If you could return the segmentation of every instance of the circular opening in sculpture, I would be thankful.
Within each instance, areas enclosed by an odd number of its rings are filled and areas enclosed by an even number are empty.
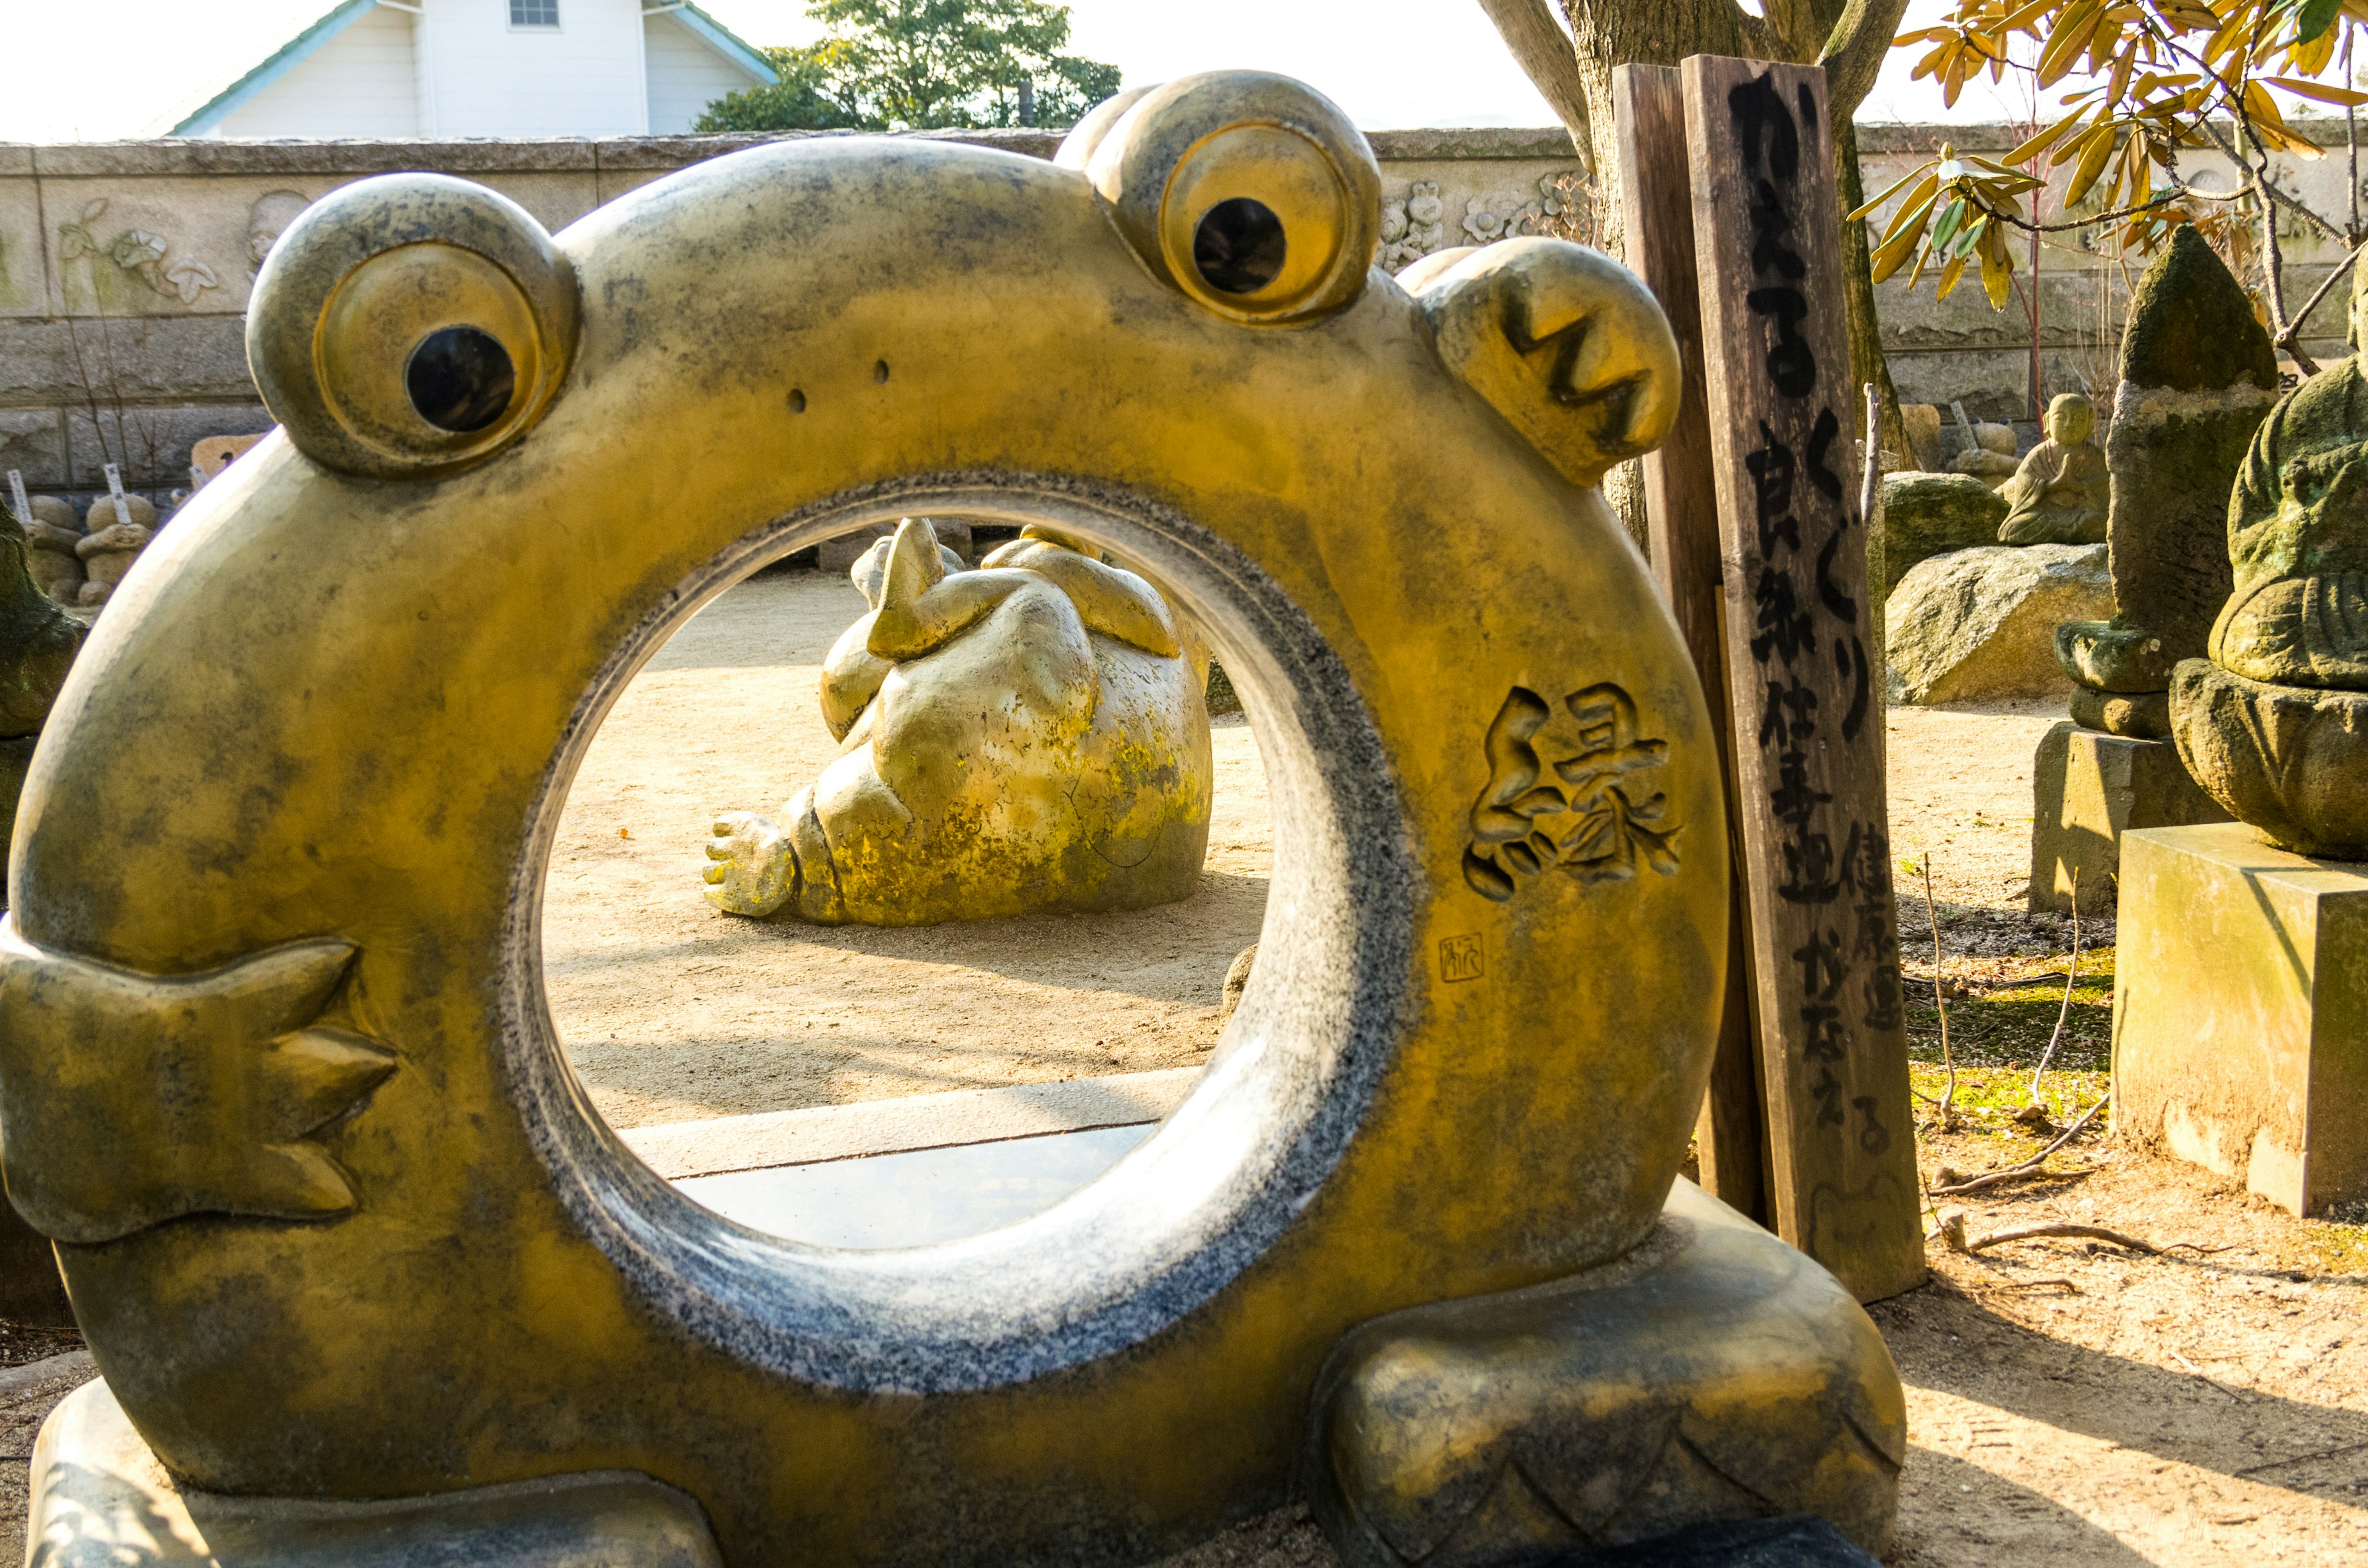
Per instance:
[[[1387,1056],[1405,961],[1406,872],[1371,874],[1404,850],[1378,744],[1346,672],[1264,574],[1183,519],[1060,495],[993,490],[906,495],[785,518],[721,558],[636,631],[591,697],[547,799],[540,919],[513,939],[531,948],[518,1061],[561,1192],[599,1243],[693,1327],[782,1369],[851,1387],[983,1386],[1110,1351],[1187,1310],[1257,1255],[1336,1160]],[[1210,648],[1248,711],[1217,715],[1209,733],[1215,790],[1208,863],[1192,897],[1169,903],[899,927],[731,916],[709,906],[697,866],[720,809],[746,804],[784,818],[780,796],[864,743],[819,735],[803,760],[786,755],[782,715],[813,695],[834,639],[868,608],[845,574],[758,573],[768,561],[909,516],[971,522],[973,570],[996,530],[1037,525],[1041,571],[1098,579],[1091,554],[1150,585]],[[993,664],[992,617],[894,677],[917,687],[930,662]],[[737,738],[760,737],[744,782],[695,784]],[[1247,933],[1258,953],[1219,1039],[1224,984]],[[610,753],[623,744],[674,778],[629,778]],[[1265,812],[1272,812],[1271,904],[1258,865]],[[1266,907],[1293,910],[1285,926],[1264,926]]]
[[[1244,197],[1226,199],[1214,206],[1201,218],[1194,232],[1193,257],[1195,267],[1207,285],[1224,293],[1250,295],[1272,283],[1283,269],[1288,244],[1282,222],[1271,209],[1257,199]]]
[[[431,426],[453,433],[471,433],[484,429],[501,418],[513,402],[516,384],[515,368],[508,353],[494,336],[472,325],[444,326],[426,336],[414,348],[405,366],[405,388],[416,412]]]

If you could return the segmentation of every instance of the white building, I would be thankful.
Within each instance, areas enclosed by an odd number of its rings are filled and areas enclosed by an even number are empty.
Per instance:
[[[229,138],[317,138],[590,137],[686,132],[712,98],[776,79],[761,55],[687,0],[341,0],[316,21],[192,111],[177,110],[155,130],[172,136]]]

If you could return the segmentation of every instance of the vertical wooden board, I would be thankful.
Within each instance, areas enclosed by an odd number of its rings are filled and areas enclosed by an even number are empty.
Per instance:
[[[1822,70],[1698,55],[1681,65],[1713,457],[1722,532],[1728,667],[1761,1036],[1775,1221],[1781,1234],[1829,1268],[1862,1301],[1912,1288],[1924,1275],[1883,760],[1884,701],[1869,652],[1865,532],[1849,482],[1857,397],[1849,377],[1839,238]]]
[[[1680,75],[1676,66],[1621,65],[1613,70],[1613,97],[1621,164],[1626,260],[1659,300],[1679,344],[1684,379],[1679,419],[1667,440],[1641,461],[1653,575],[1680,630],[1705,693],[1725,779],[1734,893],[1725,1005],[1697,1142],[1702,1185],[1713,1195],[1763,1224],[1770,1222],[1760,1064],[1752,1001],[1754,981],[1744,890],[1745,859],[1737,828],[1733,730],[1725,663],[1720,534],[1707,410]]]

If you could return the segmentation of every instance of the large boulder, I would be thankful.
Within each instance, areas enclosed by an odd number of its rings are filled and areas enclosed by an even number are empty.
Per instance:
[[[1941,553],[1997,544],[1998,530],[2008,515],[2009,504],[1977,477],[1961,473],[1898,472],[1883,479],[1884,580],[1885,594],[1919,562]]]
[[[1886,600],[1886,677],[1890,700],[1920,706],[1984,698],[2067,694],[2072,686],[2055,657],[2055,627],[2064,620],[2105,620],[2114,609],[2104,544],[2077,545],[1985,546],[1931,557],[1907,573]]]

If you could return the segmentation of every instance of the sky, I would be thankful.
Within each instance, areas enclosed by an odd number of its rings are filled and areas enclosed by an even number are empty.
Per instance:
[[[1199,0],[1188,8],[1156,0],[1071,0],[1074,52],[1117,63],[1131,85],[1213,68],[1262,68],[1297,76],[1329,95],[1367,130],[1458,125],[1550,126],[1554,119],[1499,42],[1475,0]],[[326,8],[327,0],[250,0],[208,5],[181,0],[80,0],[74,4],[0,0],[0,58],[8,61],[8,89],[0,95],[0,141],[101,140],[131,135],[194,88],[247,68]],[[1953,112],[1944,111],[1930,84],[1909,84],[1910,51],[1895,51],[1861,119],[1976,120],[2007,118],[2008,108],[1984,85],[1969,87]],[[800,42],[814,35],[801,0],[700,0],[713,16],[754,44]],[[1940,15],[1945,0],[1912,0],[1911,27]]]

